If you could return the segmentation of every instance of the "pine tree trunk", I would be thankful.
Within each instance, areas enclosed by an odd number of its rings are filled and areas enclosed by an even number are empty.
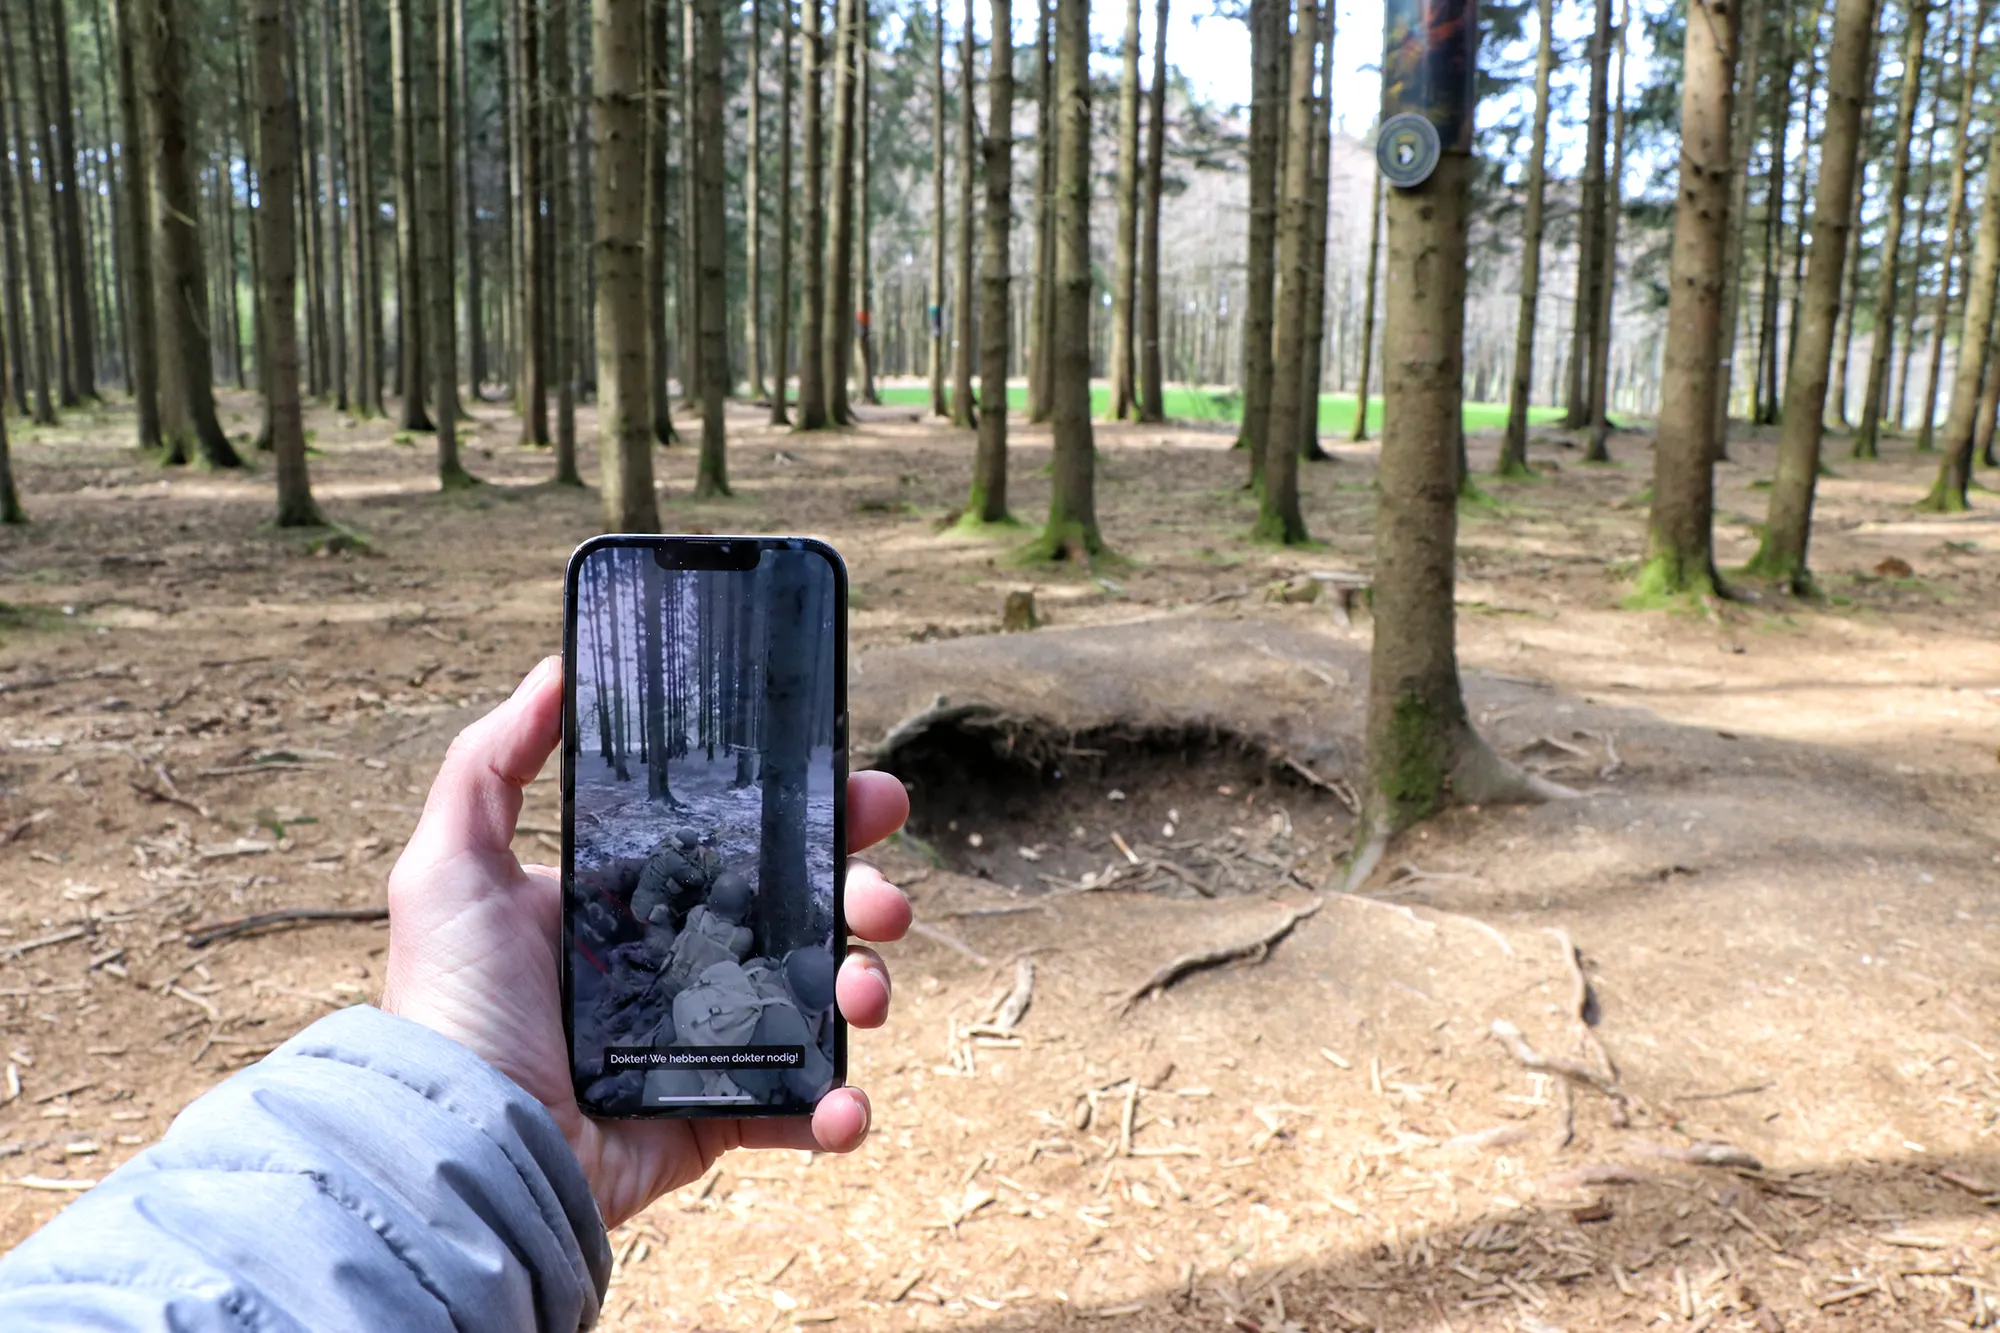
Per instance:
[[[829,207],[831,226],[827,244],[824,322],[820,332],[828,420],[836,426],[854,421],[849,399],[849,383],[853,360],[854,295],[856,62],[859,0],[837,0],[835,21],[834,118],[832,133],[833,166]]]
[[[1995,366],[1995,339],[1990,337],[1985,355],[1986,361],[1978,409],[1975,417],[1974,450],[1984,466],[2000,466],[1995,450],[1996,428],[2000,428],[2000,375]]]
[[[1924,48],[1931,5],[1929,0],[1916,0],[1908,8],[1894,146],[1882,242],[1878,252],[1881,257],[1868,376],[1862,413],[1853,436],[1852,457],[1868,459],[1877,457],[1880,426],[1886,404],[1894,328],[1898,306],[1901,255],[1913,138],[1919,98]]]
[[[419,107],[429,94],[420,85],[422,39],[413,26],[415,0],[389,0],[396,182],[395,214],[399,261],[398,310],[399,385],[402,396],[397,425],[404,430],[429,431],[434,428],[425,405],[424,261],[418,178],[422,132]]]
[[[929,366],[931,415],[945,417],[950,412],[944,388],[944,316],[948,304],[945,297],[945,269],[947,218],[945,211],[945,178],[946,168],[943,0],[935,0],[933,29],[932,100],[932,239],[929,317],[930,353]]]
[[[288,45],[291,58],[292,80],[298,89],[293,112],[299,119],[296,223],[307,296],[305,316],[307,378],[312,397],[324,399],[331,381],[330,370],[333,353],[327,345],[328,316],[324,259],[325,249],[319,226],[320,177],[318,160],[311,151],[315,130],[313,89],[309,85],[310,64],[306,59],[306,33],[294,32]],[[243,153],[246,163],[253,151],[250,134],[246,131]],[[264,365],[261,335],[258,341],[260,376]],[[235,235],[233,220],[230,229],[232,255]],[[246,197],[245,212],[251,211]]]
[[[381,317],[379,269],[375,251],[377,198],[369,131],[367,81],[363,63],[364,33],[360,0],[344,0],[341,39],[344,59],[349,207],[348,279],[354,294],[355,326],[352,378],[354,409],[360,417],[384,416],[381,381]]]
[[[696,65],[694,69],[696,122],[693,128],[696,182],[697,303],[702,404],[702,435],[695,495],[705,497],[729,494],[724,436],[724,403],[729,381],[725,268],[724,77],[723,34],[724,0],[694,0],[693,12],[697,22]]]
[[[782,36],[778,206],[777,210],[778,244],[777,284],[772,319],[774,390],[769,424],[779,426],[790,425],[787,397],[792,349],[792,220],[795,206],[792,179],[793,110],[793,62],[794,28],[791,0],[780,0],[782,15]]]
[[[956,261],[953,288],[954,327],[951,414],[953,425],[967,429],[977,426],[977,410],[973,395],[976,326],[973,293],[975,262],[974,191],[976,127],[976,91],[974,22],[974,0],[964,0],[960,61]]]
[[[72,97],[67,17],[63,0],[49,0],[56,126],[53,146],[55,177],[61,189],[61,225],[69,240],[63,252],[64,268],[60,278],[69,312],[69,353],[74,389],[81,399],[97,398],[94,323],[76,164],[75,119]]]
[[[1739,323],[1745,246],[1744,241],[1752,151],[1756,138],[1756,112],[1761,56],[1772,29],[1760,10],[1747,40],[1748,54],[1740,70],[1740,92],[1735,92],[1731,134],[1732,171],[1727,244],[1724,254],[1724,284],[1720,331],[1724,352],[1721,381],[1714,400],[1715,420],[1712,439],[1718,461],[1727,457],[1727,433],[1733,378],[1740,344]],[[1739,43],[1746,41],[1739,32]]]
[[[670,382],[672,323],[666,291],[670,238],[667,112],[670,28],[665,0],[643,0],[646,49],[644,119],[645,219],[644,286],[648,335],[649,397],[652,439],[661,446],[676,443],[679,437],[673,421]],[[599,334],[599,357],[605,357],[604,338]]]
[[[1850,204],[1847,251],[1841,288],[1841,312],[1835,340],[1827,419],[1829,427],[1845,429],[1848,425],[1847,408],[1854,316],[1856,307],[1860,252],[1862,248],[1861,223],[1866,191],[1865,170],[1857,174],[1856,186]],[[1875,76],[1879,71],[1879,33],[1874,67],[1869,80],[1869,95],[1864,98],[1862,117],[1864,126],[1868,124]]]
[[[1152,77],[1149,93],[1139,283],[1138,336],[1138,421],[1158,422],[1165,421],[1161,329],[1160,247],[1159,237],[1163,192],[1163,159],[1165,147],[1166,51],[1170,0],[1156,0]],[[1320,203],[1321,267],[1324,271],[1325,195],[1322,189]]]
[[[857,0],[857,39],[859,54],[856,88],[857,99],[856,128],[858,166],[856,262],[858,266],[859,307],[854,322],[860,402],[880,404],[876,381],[876,346],[873,333],[874,287],[872,236],[872,121],[870,103],[873,57],[872,20],[866,0]]]
[[[0,42],[4,43],[9,109],[13,137],[22,257],[20,264],[10,262],[10,272],[27,275],[25,285],[30,336],[29,367],[35,393],[33,419],[40,424],[54,424],[57,419],[52,395],[57,343],[55,324],[48,297],[41,253],[41,229],[37,220],[33,168],[34,156],[30,148],[20,95],[19,64],[15,54],[12,25],[7,8],[0,5]]]
[[[1139,57],[1141,17],[1140,0],[1127,0],[1119,102],[1115,255],[1114,264],[1110,420],[1137,418],[1135,333],[1136,317],[1139,190]]]
[[[517,88],[521,102],[523,183],[526,217],[523,226],[523,311],[520,337],[526,373],[523,412],[523,444],[547,446],[552,443],[548,419],[548,388],[554,369],[551,364],[551,312],[549,299],[550,235],[544,214],[550,192],[550,138],[547,132],[549,90],[542,44],[543,0],[522,0]],[[558,459],[556,484],[581,484],[563,472]]]
[[[1594,0],[1595,24],[1589,50],[1590,78],[1587,111],[1586,145],[1578,221],[1578,252],[1569,387],[1565,425],[1573,429],[1594,428],[1598,408],[1590,396],[1595,383],[1594,336],[1603,299],[1603,261],[1605,221],[1605,157],[1608,126],[1608,92],[1612,13],[1611,0]]]
[[[1804,47],[1806,78],[1800,105],[1801,137],[1807,148],[1798,155],[1797,209],[1793,235],[1790,315],[1786,341],[1786,376],[1789,381],[1791,350],[1797,347],[1802,315],[1806,244],[1811,220],[1808,203],[1813,160],[1812,148],[1824,134],[1824,117],[1819,134],[1814,133],[1812,111],[1823,53],[1818,44],[1818,35],[1826,5],[1815,3],[1810,14],[1810,25],[1805,33]]]
[[[549,10],[546,27],[547,91],[544,103],[546,155],[544,160],[550,205],[548,223],[549,300],[546,315],[551,346],[549,380],[555,392],[555,427],[556,479],[559,485],[582,484],[578,471],[575,416],[579,362],[577,325],[580,314],[580,280],[575,260],[578,235],[575,155],[573,147],[577,106],[571,27],[572,12],[565,3]]]
[[[1368,438],[1367,426],[1374,343],[1376,330],[1377,292],[1381,251],[1381,231],[1384,215],[1384,182],[1378,170],[1371,173],[1372,181],[1371,212],[1362,324],[1359,337],[1360,361],[1354,422],[1351,433],[1351,441],[1362,442]]]
[[[286,0],[253,0],[251,22],[260,198],[253,220],[261,235],[262,263],[258,290],[268,363],[260,364],[259,375],[265,395],[277,475],[278,527],[319,526],[324,523],[311,494],[301,413],[297,324],[295,316],[294,202],[300,154],[299,125],[286,83],[285,53],[289,44],[285,21]]]
[[[1305,406],[1302,399],[1305,387],[1299,369],[1304,357],[1310,268],[1308,256],[1316,117],[1314,83],[1318,35],[1317,0],[1297,0],[1295,30],[1291,37],[1284,152],[1274,291],[1274,371],[1260,511],[1252,532],[1255,539],[1292,546],[1307,540],[1298,496],[1298,440]]]
[[[486,397],[486,262],[479,240],[479,200],[472,160],[475,150],[485,145],[485,134],[474,132],[472,100],[472,51],[467,45],[466,0],[453,0],[451,15],[453,38],[452,100],[460,115],[458,157],[445,167],[458,178],[458,200],[465,251],[465,320],[466,378],[475,401]],[[335,346],[339,345],[342,330],[336,321],[333,332]],[[336,377],[333,392],[342,394],[346,389]],[[334,278],[334,297],[339,300],[340,281]],[[332,140],[328,141],[328,161],[332,161]]]
[[[819,430],[828,426],[823,333],[826,315],[822,103],[822,71],[824,59],[821,0],[801,0],[804,19],[803,44],[803,108],[800,125],[804,180],[800,206],[805,226],[801,241],[804,263],[802,278],[803,313],[800,328],[798,364],[799,394],[799,430]]]
[[[601,285],[596,311],[599,397],[600,474],[605,521],[610,531],[651,532],[660,528],[652,468],[651,369],[648,356],[649,297],[646,234],[648,184],[645,65],[650,55],[646,35],[646,0],[593,0],[592,50],[595,148],[595,245]]]
[[[425,360],[434,408],[438,474],[442,489],[463,488],[474,480],[461,465],[457,441],[457,400],[456,293],[453,226],[454,216],[452,180],[456,129],[451,111],[454,77],[452,0],[429,0],[431,28],[414,51],[413,76],[416,80],[419,188],[424,233],[423,256],[430,269],[420,289],[426,304],[422,326],[429,343]]]
[[[11,454],[4,418],[4,413],[0,413],[0,525],[18,525],[27,522],[26,513],[20,502],[12,471]]]
[[[677,249],[680,257],[677,311],[681,325],[681,342],[684,349],[681,365],[683,403],[698,412],[702,401],[699,313],[699,240],[698,171],[695,164],[697,59],[694,7],[701,0],[679,0],[678,8],[681,18],[681,76],[677,85],[681,131],[681,163],[679,201],[683,230]]]
[[[1625,147],[1626,108],[1625,103],[1627,36],[1631,15],[1631,0],[1624,0],[1615,39],[1617,64],[1616,87],[1611,138],[1612,168],[1603,187],[1596,253],[1598,267],[1591,351],[1589,403],[1591,412],[1590,437],[1584,461],[1609,463],[1609,368],[1616,283]]]
[[[1967,507],[1982,397],[1982,379],[1990,377],[2000,386],[2000,373],[1988,374],[1988,354],[1994,334],[1996,294],[1995,281],[2000,275],[2000,171],[1989,169],[1967,284],[1966,310],[1962,324],[1950,406],[1941,441],[1944,456],[1935,486],[1918,507],[1931,512],[1962,512]]]
[[[29,416],[30,359],[26,355],[29,313],[23,312],[23,263],[21,253],[21,229],[25,215],[16,213],[15,198],[17,179],[8,162],[13,117],[6,107],[14,82],[10,61],[0,66],[0,110],[0,253],[5,259],[4,303],[6,327],[8,384],[20,415]],[[5,16],[0,16],[0,29],[5,27]]]
[[[212,397],[209,346],[202,323],[206,302],[197,189],[191,168],[186,102],[186,28],[179,15],[180,0],[135,0],[134,26],[139,36],[143,93],[147,101],[148,158],[154,173],[155,304],[158,323],[161,428],[166,462],[198,462],[211,467],[238,467],[242,461],[219,426]]]
[[[1319,444],[1320,392],[1324,371],[1326,269],[1332,121],[1331,113],[1332,63],[1336,18],[1332,3],[1322,3],[1319,12],[1320,34],[1319,74],[1320,86],[1314,99],[1313,158],[1309,201],[1308,272],[1304,351],[1299,370],[1301,404],[1298,439],[1298,460],[1305,462],[1333,460]]]
[[[1844,274],[1850,198],[1854,190],[1876,0],[1836,0],[1832,45],[1826,56],[1827,101],[1812,218],[1812,266],[1805,278],[1798,335],[1790,360],[1778,457],[1763,542],[1750,568],[1802,593],[1808,589],[1807,553],[1841,283]]]
[[[1010,0],[990,0],[992,45],[989,56],[989,107],[983,159],[985,192],[980,321],[981,403],[972,487],[966,508],[967,517],[979,523],[1008,522],[1007,471],[1008,417],[1007,392],[1011,321],[1010,276],[1013,92]]]
[[[1052,0],[1036,0],[1038,23],[1033,62],[1037,104],[1035,197],[1032,215],[1034,223],[1034,288],[1031,302],[1028,371],[1028,420],[1034,423],[1047,421],[1051,414],[1055,311],[1054,160],[1057,120],[1053,103]]]
[[[134,61],[133,0],[114,0],[112,5],[124,189],[120,201],[130,260],[127,267],[129,328],[128,335],[139,447],[150,450],[161,444],[158,377],[159,371],[153,279],[154,263],[148,221],[151,215],[152,182],[141,121]],[[0,193],[0,231],[6,234],[9,273],[19,272],[13,244],[14,224],[4,193]],[[7,293],[7,334],[11,340],[19,340],[18,292],[12,283]],[[16,379],[17,400],[25,413],[24,386]]]
[[[349,407],[349,396],[344,248],[340,201],[345,194],[338,111],[340,104],[337,81],[336,36],[338,29],[334,0],[323,0],[319,15],[318,42],[321,148],[325,186],[321,235],[327,261],[326,267],[329,289],[327,298],[330,383],[336,409],[346,411]]]
[[[1718,420],[1713,398],[1725,380],[1714,351],[1721,341],[1721,296],[1729,258],[1729,198],[1736,173],[1730,148],[1738,33],[1736,8],[1725,0],[1692,0],[1698,7],[1688,28],[1681,106],[1682,141],[1669,280],[1669,301],[1646,562],[1637,578],[1641,596],[1712,595],[1717,584],[1713,560],[1713,467]]]
[[[748,393],[754,401],[765,398],[764,331],[761,252],[762,205],[760,175],[762,152],[762,0],[749,0],[750,38],[747,50],[747,144],[744,186],[747,309]]]
[[[1926,261],[1926,236],[1929,232],[1936,157],[1937,117],[1933,113],[1926,143],[1914,229],[1910,236],[1910,253],[1906,262],[1910,280],[1906,285],[1907,299],[1902,319],[1903,325],[1900,341],[1900,364],[1888,415],[1897,430],[1903,429],[1908,421],[1907,400],[1917,341],[1917,327]]]
[[[1272,338],[1278,168],[1283,116],[1282,85],[1285,44],[1285,0],[1250,0],[1248,13],[1252,53],[1252,102],[1249,133],[1248,187],[1247,288],[1242,325],[1243,351],[1243,416],[1238,444],[1249,451],[1249,486],[1254,489],[1262,486],[1273,386]]]
[[[1977,36],[1983,31],[1991,6],[1988,0],[1981,0],[1974,23],[1965,28],[1961,44],[1960,95],[1954,132],[1953,168],[1949,190],[1939,286],[1933,309],[1929,360],[1916,451],[1929,453],[1934,447],[1936,409],[1940,392],[1945,336],[1952,304],[1952,274],[1959,251],[1959,238],[1964,222],[1976,70]]]
[[[1094,448],[1090,404],[1092,284],[1090,243],[1091,163],[1088,0],[1055,0],[1056,71],[1053,104],[1058,110],[1055,174],[1056,239],[1055,340],[1052,349],[1052,427],[1051,500],[1047,525],[1029,552],[1047,559],[1068,559],[1083,567],[1103,549],[1094,507]]]
[[[1787,172],[1785,156],[1789,133],[1795,33],[1787,15],[1779,16],[1783,44],[1774,94],[1764,214],[1765,227],[1758,341],[1758,368],[1753,390],[1753,422],[1768,425],[1776,421],[1780,405],[1779,311],[1781,307],[1779,261],[1782,256]]]
[[[1554,61],[1553,0],[1538,0],[1540,34],[1535,79],[1535,107],[1526,178],[1519,305],[1508,417],[1495,474],[1504,477],[1529,475],[1527,448],[1533,374],[1536,317],[1539,295],[1546,183],[1546,150],[1550,103],[1550,83]]]

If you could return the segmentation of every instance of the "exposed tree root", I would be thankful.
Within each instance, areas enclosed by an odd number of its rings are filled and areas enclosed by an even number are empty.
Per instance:
[[[1315,898],[1304,906],[1291,910],[1279,924],[1258,938],[1247,942],[1181,955],[1163,965],[1123,998],[1118,1011],[1121,1016],[1149,995],[1161,992],[1191,973],[1255,955],[1259,959],[1288,934],[1298,922],[1317,913],[1325,903],[1323,898]]]
[[[388,919],[387,907],[350,909],[302,908],[270,912],[194,928],[187,932],[186,941],[189,948],[201,948],[218,940],[263,930],[277,925],[340,922],[371,922]]]

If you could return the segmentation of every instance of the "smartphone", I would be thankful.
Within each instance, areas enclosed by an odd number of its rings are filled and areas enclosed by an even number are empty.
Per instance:
[[[609,535],[583,543],[568,562],[565,592],[565,695],[561,779],[563,837],[562,1000],[575,1093],[584,1112],[601,1117],[806,1115],[845,1076],[845,1029],[834,1002],[834,977],[845,948],[846,568],[831,546],[807,538]]]

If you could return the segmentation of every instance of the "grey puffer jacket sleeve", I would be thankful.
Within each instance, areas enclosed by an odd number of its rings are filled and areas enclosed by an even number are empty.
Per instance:
[[[611,1266],[606,1234],[581,1169],[548,1113],[520,1088],[460,1045],[406,1020],[361,1005],[324,1018],[188,1106],[159,1143],[121,1167],[0,1261],[0,1330],[157,1330],[161,1333],[339,1333],[344,1330],[568,1333],[594,1324]]]

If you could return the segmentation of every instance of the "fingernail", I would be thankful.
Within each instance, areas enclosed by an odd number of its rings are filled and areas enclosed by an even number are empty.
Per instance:
[[[885,994],[892,994],[893,985],[890,974],[885,964],[873,954],[857,951],[849,955],[850,960],[862,970],[879,978],[884,986]]]

